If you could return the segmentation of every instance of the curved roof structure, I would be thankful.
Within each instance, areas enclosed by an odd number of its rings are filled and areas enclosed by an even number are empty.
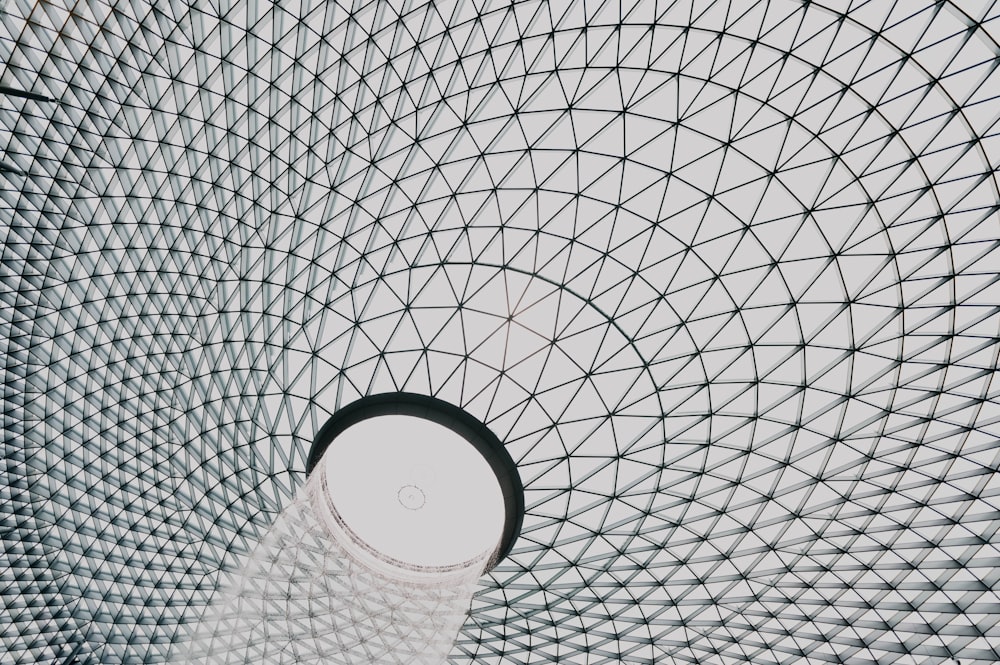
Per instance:
[[[158,663],[189,638],[225,574],[243,562],[302,485],[312,439],[332,413],[364,395],[400,391],[435,396],[472,413],[505,442],[525,485],[526,515],[512,553],[483,580],[449,663],[925,664],[1000,660],[1000,388],[994,380],[1000,348],[1000,128],[1000,8],[989,2],[709,1],[254,1],[8,2],[0,5],[0,352],[4,359],[2,482],[0,488],[0,646],[11,663]]]

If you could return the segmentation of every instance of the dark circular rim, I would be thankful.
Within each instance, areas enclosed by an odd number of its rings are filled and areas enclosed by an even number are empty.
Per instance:
[[[524,497],[523,486],[515,463],[498,437],[484,424],[461,408],[437,398],[419,394],[399,392],[366,396],[343,407],[331,416],[317,434],[307,461],[306,474],[311,474],[334,439],[351,426],[368,419],[386,415],[404,415],[422,418],[446,427],[467,440],[487,461],[499,482],[504,500],[505,518],[501,539],[495,554],[490,560],[487,571],[508,555],[520,533],[524,512]]]

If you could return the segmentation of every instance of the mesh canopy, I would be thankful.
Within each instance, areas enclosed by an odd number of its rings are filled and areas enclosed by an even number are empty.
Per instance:
[[[524,481],[526,514],[514,551],[480,583],[449,663],[618,663],[967,663],[1000,661],[1000,389],[994,380],[1000,348],[1000,128],[1000,7],[989,1],[608,1],[152,1],[67,3],[8,0],[0,6],[0,349],[4,359],[2,482],[0,486],[0,648],[4,663],[160,663],[190,642],[217,588],[246,562],[305,481],[306,459],[318,428],[340,407],[368,394],[402,391],[435,396],[469,411],[504,441]]]

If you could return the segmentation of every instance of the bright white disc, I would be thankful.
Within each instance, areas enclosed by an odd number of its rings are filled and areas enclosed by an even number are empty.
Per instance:
[[[461,564],[493,551],[500,541],[504,523],[504,502],[500,486],[488,463],[472,444],[449,429],[425,419],[408,416],[390,415],[367,419],[350,427],[334,439],[324,457],[327,483],[333,505],[347,526],[367,545],[380,554],[413,566],[440,567]]]

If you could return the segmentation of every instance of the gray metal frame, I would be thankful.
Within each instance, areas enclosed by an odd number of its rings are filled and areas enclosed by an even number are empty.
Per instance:
[[[484,580],[452,653],[452,664],[928,663],[1000,661],[1000,395],[996,382],[1000,335],[999,18],[995,2],[702,1],[212,1],[9,2],[0,6],[0,349],[4,360],[0,524],[0,659],[5,663],[158,663],[191,637],[210,599],[301,487],[314,435],[337,409],[367,395],[401,391],[432,396],[464,409],[503,439],[525,485],[525,518],[514,549]]]

